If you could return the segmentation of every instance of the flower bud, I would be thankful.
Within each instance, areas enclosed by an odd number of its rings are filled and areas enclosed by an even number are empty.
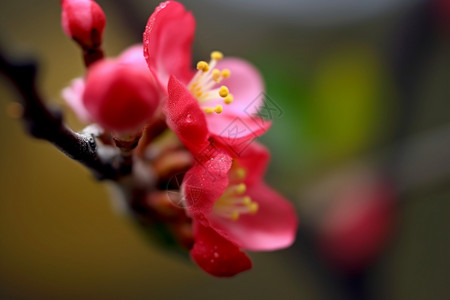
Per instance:
[[[149,70],[144,69],[138,64],[129,63],[118,60],[101,60],[92,65],[89,69],[85,82],[85,89],[83,95],[83,103],[92,120],[104,128],[111,131],[121,133],[132,132],[141,128],[146,122],[150,120],[159,105],[160,97],[160,92],[156,81]]]
[[[61,0],[62,12],[62,27],[66,35],[76,41],[79,45],[85,49],[93,49],[97,48],[101,45],[104,27],[105,27],[106,18],[104,13],[100,6],[94,0]]]

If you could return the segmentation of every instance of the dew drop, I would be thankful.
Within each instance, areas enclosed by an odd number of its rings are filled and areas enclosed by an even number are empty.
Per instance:
[[[219,253],[215,252],[213,253],[215,254],[213,254],[215,258],[219,258]]]
[[[186,121],[187,123],[191,123],[192,122],[192,118],[191,114],[188,114],[186,117]]]

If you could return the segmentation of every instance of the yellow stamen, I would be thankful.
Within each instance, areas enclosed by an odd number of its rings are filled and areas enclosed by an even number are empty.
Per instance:
[[[197,64],[197,68],[198,70],[202,70],[203,72],[207,72],[209,69],[209,64],[207,62],[203,61],[199,61]]]
[[[258,211],[259,207],[258,203],[255,202],[251,202],[249,205],[250,213],[252,214],[254,214]]]
[[[234,221],[238,220],[239,216],[239,213],[236,211],[232,212],[232,213],[230,217],[231,220]]]
[[[229,95],[229,91],[227,87],[225,86],[221,86],[221,89],[220,87],[219,93],[220,97],[224,98]]]
[[[214,111],[214,109],[210,107],[207,107],[202,109],[204,110],[206,114],[212,114]]]
[[[214,69],[212,72],[212,77],[215,82],[219,82],[221,77],[221,73],[218,69]]]
[[[240,195],[244,193],[245,193],[246,189],[246,185],[243,183],[242,183],[236,186],[236,194]]]
[[[245,196],[243,200],[243,204],[246,206],[250,207],[251,206],[253,202],[252,202],[250,197],[249,196]]]
[[[222,72],[222,74],[221,74],[223,78],[228,78],[231,74],[230,70],[228,69],[223,69]]]
[[[232,103],[234,99],[232,95],[233,94],[228,94],[225,98],[224,100],[225,104],[230,104]]]
[[[204,61],[200,61],[196,64],[198,70],[188,85],[188,88],[192,94],[202,105],[203,109],[206,114],[210,114],[214,113],[221,114],[224,110],[224,104],[231,104],[234,100],[227,86],[218,86],[223,79],[230,77],[231,73],[229,69],[225,69],[221,70],[216,67],[218,61],[224,58],[223,52],[217,51],[213,51],[211,54],[211,60],[208,62]],[[210,101],[215,101],[221,98],[223,98],[224,103],[220,103],[223,105],[216,105],[213,107],[206,107],[206,103]]]
[[[223,56],[222,52],[218,51],[213,51],[211,54],[211,59],[216,60],[217,60],[217,61],[222,59],[223,57]]]
[[[223,111],[223,107],[221,105],[217,105],[214,110],[217,114],[219,114]]]
[[[239,168],[235,171],[236,173],[236,177],[237,175],[238,179],[244,179],[246,175],[246,170],[243,168]]]

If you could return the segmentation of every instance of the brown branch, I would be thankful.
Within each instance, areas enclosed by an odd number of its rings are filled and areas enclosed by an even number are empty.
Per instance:
[[[92,171],[96,178],[101,179],[114,179],[119,176],[118,171],[110,163],[102,161],[97,152],[97,145],[94,137],[91,134],[75,133],[63,123],[61,111],[57,110],[49,109],[44,103],[39,93],[36,88],[36,63],[32,62],[24,63],[13,63],[9,61],[0,53],[0,71],[6,75],[14,85],[16,89],[21,95],[21,103],[23,107],[22,119],[29,134],[39,139],[43,139],[49,141],[66,155],[82,164]]]

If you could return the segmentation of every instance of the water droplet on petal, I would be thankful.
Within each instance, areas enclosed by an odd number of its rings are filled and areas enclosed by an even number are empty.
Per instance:
[[[192,122],[192,118],[191,114],[188,114],[186,117],[186,121],[187,123],[191,123]]]
[[[215,252],[213,253],[215,254],[213,254],[215,258],[218,258],[219,257],[219,253]]]

